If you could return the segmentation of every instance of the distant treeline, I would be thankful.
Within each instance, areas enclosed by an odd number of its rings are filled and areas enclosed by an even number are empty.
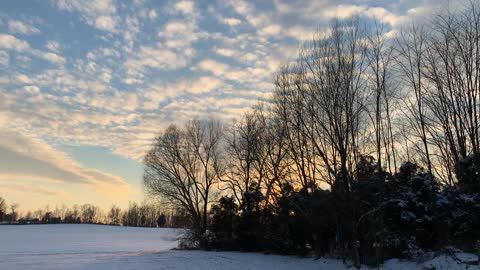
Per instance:
[[[374,20],[362,21],[357,18],[333,21],[331,26],[303,46],[295,60],[285,65],[277,72],[272,99],[254,108],[229,125],[213,120],[193,120],[180,125],[173,124],[160,133],[150,151],[145,156],[144,184],[148,192],[187,213],[191,230],[191,244],[206,248],[273,251],[285,253],[325,255],[331,254],[353,259],[357,265],[391,257],[413,257],[451,245],[473,251],[480,234],[480,6],[473,0],[464,10],[441,13],[422,25],[413,23],[398,33]]]
[[[15,203],[8,205],[4,199],[0,196],[0,224],[58,224],[62,223],[69,224],[99,224],[116,225],[140,227],[161,227],[182,228],[186,226],[187,222],[187,217],[183,212],[173,208],[167,209],[160,207],[156,204],[150,203],[137,204],[136,202],[131,202],[128,208],[124,210],[114,205],[106,212],[99,207],[91,204],[75,205],[71,208],[64,206],[52,209],[48,206],[43,209],[39,209],[35,211],[29,211],[23,214],[19,214],[17,210],[19,204]]]

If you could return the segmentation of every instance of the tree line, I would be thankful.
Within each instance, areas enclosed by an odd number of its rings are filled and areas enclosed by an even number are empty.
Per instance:
[[[187,218],[181,209],[169,208],[168,209],[155,203],[149,203],[145,202],[141,204],[134,202],[130,202],[128,208],[123,210],[119,207],[114,205],[106,212],[99,207],[91,204],[75,205],[70,208],[64,205],[52,209],[48,206],[34,211],[28,211],[22,214],[17,210],[19,206],[17,203],[7,204],[6,200],[0,197],[0,224],[93,224],[116,225],[139,227],[159,227],[182,228],[186,226],[187,222]]]
[[[244,250],[261,250],[300,254],[314,253],[319,256],[329,254],[353,259],[356,265],[393,257],[412,257],[452,245],[471,251],[480,237],[480,144],[479,140],[480,48],[480,6],[473,1],[460,11],[440,13],[424,24],[414,23],[397,32],[374,20],[361,20],[357,17],[334,20],[326,31],[319,32],[312,40],[303,44],[296,58],[280,68],[275,76],[275,86],[271,100],[258,105],[231,123],[223,123],[214,119],[189,121],[184,124],[172,124],[162,131],[145,157],[144,184],[148,192],[173,206],[184,210],[188,217],[192,244],[205,248]]]

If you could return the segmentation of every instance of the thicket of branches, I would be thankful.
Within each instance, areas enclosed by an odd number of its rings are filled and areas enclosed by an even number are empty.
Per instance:
[[[253,109],[229,125],[222,125],[216,120],[192,121],[183,126],[172,125],[159,135],[153,147],[146,155],[144,182],[149,192],[184,210],[188,215],[195,240],[204,247],[225,249],[264,250],[292,253],[336,254],[352,258],[357,262],[372,262],[378,254],[373,246],[380,246],[384,257],[413,256],[452,244],[470,250],[480,235],[480,146],[479,142],[480,44],[480,7],[473,3],[459,12],[439,14],[428,23],[421,25],[412,24],[398,33],[375,21],[363,21],[356,18],[334,21],[329,28],[304,45],[295,60],[278,69],[272,100]]]

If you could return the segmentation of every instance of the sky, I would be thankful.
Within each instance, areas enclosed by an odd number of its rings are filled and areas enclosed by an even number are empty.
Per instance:
[[[0,195],[10,203],[17,202],[23,210],[74,204],[91,203],[107,208],[114,204],[124,207],[131,201],[142,201],[146,198],[142,186],[142,158],[157,134],[171,123],[180,123],[190,119],[212,117],[227,121],[236,117],[259,101],[269,101],[275,70],[294,57],[299,47],[316,32],[325,30],[334,17],[345,18],[356,14],[367,19],[376,19],[386,24],[393,35],[413,20],[425,19],[448,6],[454,9],[463,1],[423,0],[395,0],[391,1],[277,0],[252,1],[232,0],[188,1],[150,0],[19,0],[0,2]]]

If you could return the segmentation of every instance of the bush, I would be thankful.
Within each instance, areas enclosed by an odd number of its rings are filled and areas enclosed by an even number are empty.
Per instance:
[[[225,249],[227,250],[235,248],[234,239],[234,223],[237,222],[238,216],[238,208],[234,201],[233,197],[220,197],[218,204],[213,205],[210,211],[210,228],[211,234],[208,238],[208,245],[209,247]]]
[[[461,160],[457,163],[455,167],[455,171],[458,181],[458,185],[464,192],[469,193],[480,193],[480,153],[476,153]]]
[[[232,197],[223,197],[211,208],[209,230],[205,235],[190,234],[183,242],[184,247],[198,247],[204,241],[208,242],[208,247],[227,250],[264,251],[291,254],[305,255],[312,252],[318,256],[327,254],[343,256],[350,253],[353,240],[359,240],[361,244],[359,252],[364,263],[376,263],[376,254],[372,243],[380,241],[384,246],[384,258],[399,257],[417,258],[451,244],[466,249],[473,249],[474,241],[480,238],[480,195],[472,192],[475,181],[464,179],[475,176],[475,158],[464,161],[458,167],[462,173],[463,181],[459,188],[443,187],[437,179],[415,164],[408,162],[402,165],[397,174],[391,175],[380,169],[373,158],[365,156],[360,159],[351,187],[351,204],[347,205],[344,193],[316,188],[308,192],[286,183],[281,186],[281,195],[275,203],[266,204],[265,199],[254,183],[244,196],[245,201],[238,207]]]

